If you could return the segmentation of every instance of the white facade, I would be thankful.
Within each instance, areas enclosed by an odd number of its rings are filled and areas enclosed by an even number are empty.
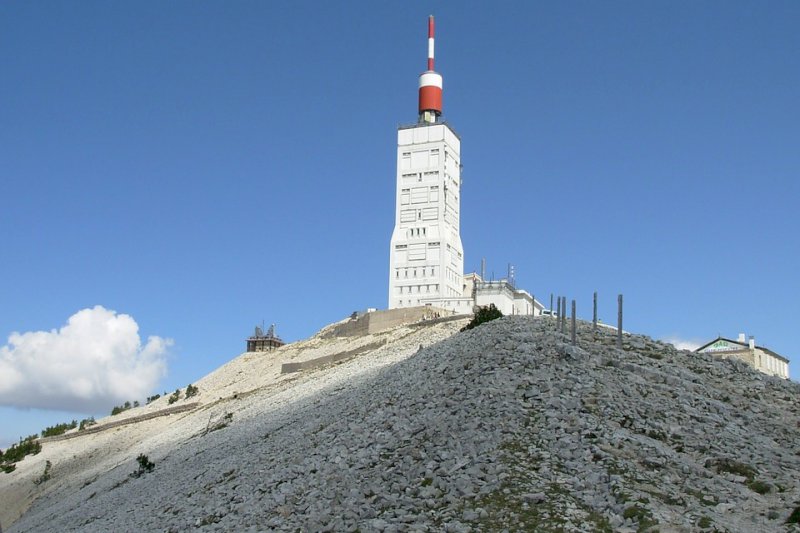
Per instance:
[[[465,282],[465,293],[471,294],[475,306],[485,307],[492,304],[505,315],[527,315],[540,316],[545,307],[525,290],[517,289],[505,279],[494,281],[483,281],[478,274],[473,273],[464,276]]]
[[[443,123],[422,123],[417,125],[399,128],[398,135],[396,193],[396,220],[391,240],[390,252],[389,309],[429,305],[466,313],[472,311],[472,297],[464,294],[463,277],[463,250],[460,234],[460,139],[448,125]]]
[[[752,336],[747,342],[744,334],[740,334],[737,340],[728,339],[720,337],[698,348],[696,352],[708,353],[720,358],[735,358],[746,362],[758,370],[766,374],[788,379],[789,377],[788,359],[764,347],[755,345],[755,340]]]

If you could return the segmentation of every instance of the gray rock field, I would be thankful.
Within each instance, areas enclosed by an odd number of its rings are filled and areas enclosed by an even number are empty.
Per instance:
[[[459,334],[467,319],[409,326],[358,338],[331,339],[322,334],[266,354],[244,354],[198,382],[200,406],[188,412],[159,417],[43,445],[43,451],[20,462],[15,472],[0,475],[0,521],[7,532],[48,531],[453,531],[719,531],[742,532],[800,531],[786,520],[800,505],[799,384],[763,375],[738,362],[717,360],[638,335],[626,335],[620,351],[613,331],[580,322],[577,347],[546,318],[505,317]],[[359,354],[349,360],[322,368],[280,375],[280,363],[348,351]],[[155,464],[152,471],[133,477],[141,452]],[[48,460],[52,463],[51,480],[34,484]],[[163,398],[127,417],[168,407]]]

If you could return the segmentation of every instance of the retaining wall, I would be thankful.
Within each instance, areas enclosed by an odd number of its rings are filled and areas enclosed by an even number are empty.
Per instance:
[[[297,372],[310,369],[317,368],[333,363],[337,363],[356,356],[373,350],[383,346],[387,343],[385,338],[380,341],[368,344],[355,349],[346,351],[305,361],[286,363],[282,364],[281,369],[281,374]]]
[[[132,417],[106,423],[98,424],[84,428],[86,429],[54,436],[41,438],[37,440],[41,443],[54,442],[79,437],[113,428],[135,423],[154,418],[160,417],[192,410],[200,404],[200,402],[192,402],[194,403],[171,407],[148,413]]]

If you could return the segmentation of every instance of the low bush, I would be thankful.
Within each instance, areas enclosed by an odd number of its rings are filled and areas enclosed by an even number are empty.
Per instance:
[[[111,414],[113,416],[121,413],[132,408],[133,407],[130,401],[126,401],[123,405],[119,406],[116,406],[112,409]],[[136,406],[138,406],[138,401],[137,404]]]
[[[706,461],[706,468],[714,467],[718,473],[729,473],[735,475],[741,476],[746,478],[748,482],[752,482],[757,472],[754,468],[744,463],[728,458],[719,458]]]
[[[191,384],[189,384],[186,389],[185,396],[186,400],[187,399],[196,395],[199,391],[199,389]]]
[[[474,328],[483,323],[499,318],[503,316],[502,312],[496,308],[494,304],[490,304],[487,306],[478,307],[475,311],[473,319],[465,326],[460,331],[465,331]]]
[[[749,483],[748,486],[751,490],[757,493],[762,495],[767,493],[771,491],[771,486],[767,483],[757,480],[756,480]]]
[[[135,471],[130,474],[131,477],[137,478],[153,470],[155,465],[149,459],[146,455],[140,454],[137,458],[138,467]]]
[[[43,474],[41,476],[34,480],[34,484],[37,485],[41,484],[45,482],[51,478],[50,471],[52,464],[49,460],[47,460],[45,466]]]
[[[23,439],[18,443],[11,446],[3,452],[0,453],[0,470],[6,473],[12,472],[16,467],[15,463],[23,460],[25,456],[38,454],[41,450],[41,444],[37,441],[38,435],[32,435]]]
[[[48,437],[55,436],[63,434],[68,430],[76,428],[78,424],[76,420],[74,420],[69,423],[64,423],[55,425],[50,427],[46,427],[41,433],[41,437]]]
[[[168,404],[172,404],[176,402],[180,399],[180,389],[176,389],[174,393],[168,398]]]

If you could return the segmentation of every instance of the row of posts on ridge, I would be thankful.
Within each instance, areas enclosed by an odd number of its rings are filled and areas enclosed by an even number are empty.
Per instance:
[[[563,334],[567,334],[567,298],[564,296],[559,296],[556,303],[556,330]],[[616,344],[618,348],[622,349],[623,315],[623,295],[619,294],[617,299],[618,303]],[[577,345],[576,306],[576,300],[571,300],[570,329],[571,341],[572,345]],[[597,302],[598,298],[597,292],[593,292],[593,332],[597,332],[598,324]],[[550,294],[550,309],[552,314],[554,302],[554,295]]]

